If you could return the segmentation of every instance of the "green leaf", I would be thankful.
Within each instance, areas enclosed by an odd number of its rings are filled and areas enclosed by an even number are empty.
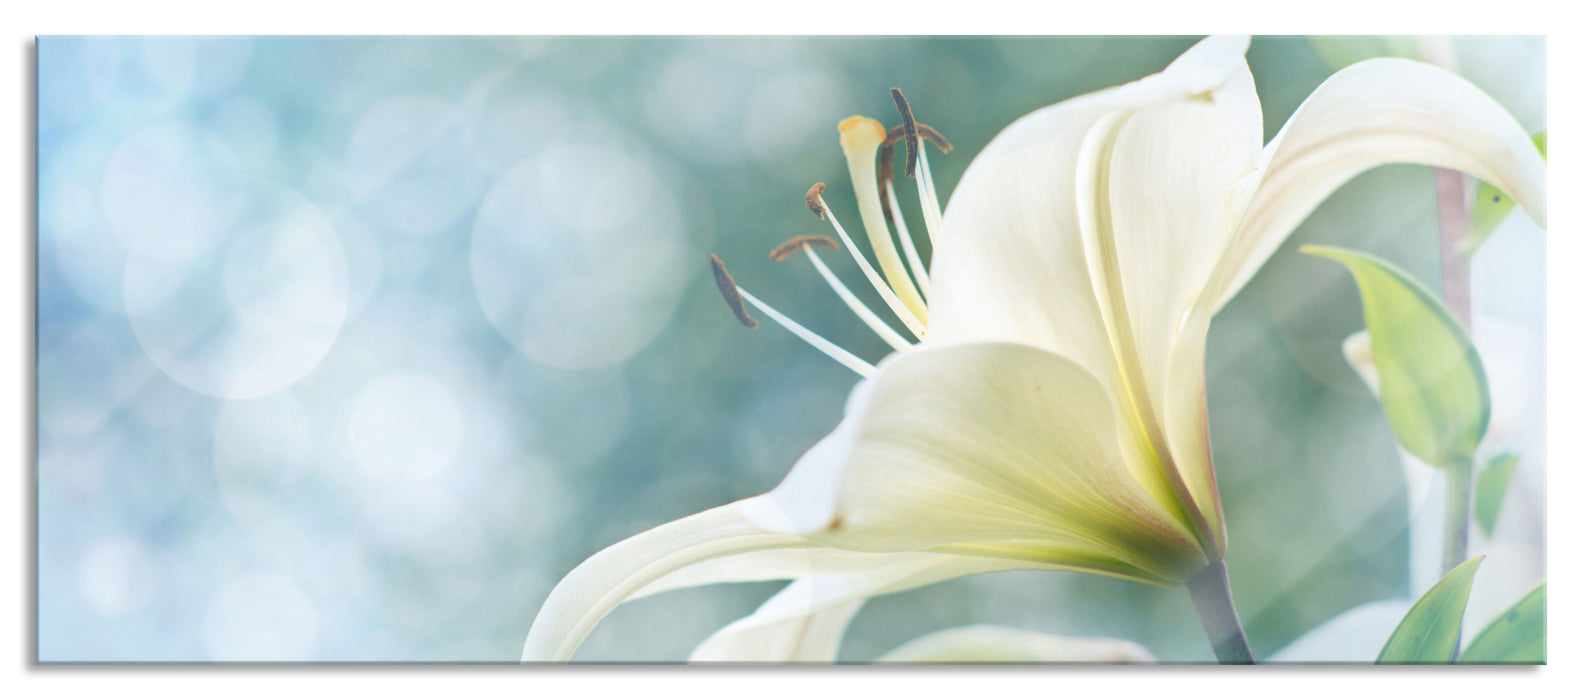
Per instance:
[[[1480,528],[1487,537],[1492,535],[1508,485],[1520,457],[1514,453],[1505,453],[1491,459],[1478,476],[1474,502],[1474,513]]]
[[[1495,187],[1485,182],[1480,182],[1476,190],[1469,213],[1469,223],[1467,248],[1469,252],[1479,247],[1514,207],[1515,203],[1513,199]],[[1547,132],[1539,132],[1533,136],[1533,142],[1543,156],[1547,158]]]
[[[1490,664],[1546,664],[1546,584],[1544,582],[1487,625],[1467,646],[1457,663]]]
[[[1376,664],[1447,664],[1452,662],[1460,635],[1465,607],[1476,572],[1484,557],[1480,556],[1468,560],[1451,571],[1430,589],[1413,605],[1388,639],[1376,660]]]
[[[1401,446],[1430,464],[1442,467],[1454,460],[1470,463],[1475,449],[1486,433],[1490,414],[1489,390],[1483,365],[1466,331],[1432,292],[1395,265],[1371,255],[1335,247],[1309,245],[1301,248],[1302,252],[1339,261],[1351,271],[1360,292],[1375,365],[1379,375],[1379,399]]]

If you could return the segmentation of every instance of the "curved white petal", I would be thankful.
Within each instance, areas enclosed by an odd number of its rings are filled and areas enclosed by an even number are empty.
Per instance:
[[[972,574],[1033,566],[1026,562],[932,553],[910,553],[891,555],[868,555],[869,568],[837,574],[820,574],[796,580],[763,604],[756,612],[725,627],[700,645],[691,657],[691,661],[789,662],[833,662],[847,624],[868,598]]]
[[[1185,428],[1167,429],[1167,397],[1179,384],[1167,376],[1185,312],[1199,298],[1250,199],[1261,151],[1261,110],[1244,57],[1247,38],[1214,37],[1199,43],[1161,73],[1127,85],[1075,98],[1033,113],[1009,126],[974,160],[951,198],[934,265],[930,331],[933,342],[1000,340],[1036,345],[1071,359],[1105,383],[1119,412],[1122,450],[1142,488],[1217,546],[1221,528],[1206,443],[1196,441],[1204,415],[1181,416]]]
[[[598,552],[569,573],[551,592],[534,621],[524,645],[522,661],[567,661],[598,621],[623,602],[665,576],[711,560],[755,551],[811,546],[805,538],[765,530],[743,516],[738,502],[711,509],[640,533]]]
[[[1146,663],[1154,661],[1153,656],[1142,646],[1134,642],[1118,639],[1069,637],[1013,628],[988,625],[973,625],[942,630],[910,641],[880,657],[877,661],[885,663]]]
[[[690,663],[832,663],[836,660],[841,640],[849,623],[865,602],[866,598],[859,598],[813,613],[765,622],[754,622],[752,617],[744,618],[714,634],[695,649],[689,659]],[[778,603],[779,595],[765,603],[765,607]]]
[[[1224,282],[1217,285],[1215,310],[1231,298],[1308,214],[1338,187],[1368,169],[1388,163],[1417,163],[1464,171],[1494,185],[1511,195],[1541,226],[1546,214],[1546,171],[1544,161],[1522,127],[1500,105],[1462,78],[1436,67],[1403,59],[1381,58],[1359,62],[1336,73],[1310,95],[1265,150],[1264,178],[1248,211],[1243,229],[1227,252]]]
[[[1282,663],[1303,663],[1326,662],[1372,663],[1395,628],[1405,616],[1413,603],[1409,599],[1393,599],[1364,604],[1339,615],[1314,628],[1269,657],[1265,662]]]
[[[1157,583],[1181,583],[1208,563],[1202,549],[1186,527],[1141,489],[1122,460],[1110,400],[1100,382],[1069,360],[1030,346],[1001,342],[923,348],[891,357],[876,376],[859,387],[839,428],[801,459],[777,489],[744,506],[743,513],[765,528],[803,534],[820,544],[851,550],[886,552],[926,550],[1013,559],[1086,570]]]
[[[1096,305],[1094,282],[1090,280],[1077,213],[1077,159],[1085,135],[1104,115],[1189,100],[1227,85],[1245,66],[1246,38],[1210,37],[1192,48],[1161,73],[1128,84],[1074,98],[1031,113],[1008,126],[973,160],[951,197],[944,219],[944,231],[933,262],[930,336],[937,342],[997,340],[1035,345],[1066,356],[1102,378],[1109,372],[1111,348]]]
[[[1163,481],[1184,498],[1178,503],[1218,550],[1224,535],[1208,440],[1202,356],[1206,348],[1207,316],[1187,317],[1216,271],[1223,250],[1237,229],[1256,182],[1261,140],[1261,110],[1251,76],[1243,61],[1219,89],[1189,99],[1173,100],[1130,112],[1114,112],[1090,128],[1077,163],[1077,205],[1088,269],[1117,363],[1115,384],[1121,388],[1121,414],[1132,421],[1137,439],[1132,462],[1154,463]]]

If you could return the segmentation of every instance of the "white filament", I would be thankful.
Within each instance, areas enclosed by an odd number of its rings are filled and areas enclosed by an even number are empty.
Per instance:
[[[817,198],[827,217],[844,244],[876,290],[895,314],[909,329],[916,338],[923,339],[926,333],[925,327],[919,320],[900,300],[894,292],[866,259],[840,224],[821,196]]]
[[[895,349],[901,350],[912,346],[907,340],[881,320],[879,316],[860,301],[851,290],[842,283],[822,261],[812,248],[804,248],[812,264],[831,287],[865,324]]]
[[[878,371],[875,367],[788,318],[752,295],[738,285],[737,290],[742,297],[776,322],[812,346],[865,378],[870,377]]]
[[[942,214],[926,156],[926,151],[921,140],[918,142],[918,154],[917,171],[915,179],[917,185],[926,228],[931,243],[937,247],[939,232],[942,228]]]
[[[925,298],[931,294],[931,288],[927,272],[903,218],[892,180],[885,183],[886,192],[891,202],[896,234],[900,238],[909,268],[921,292]]]

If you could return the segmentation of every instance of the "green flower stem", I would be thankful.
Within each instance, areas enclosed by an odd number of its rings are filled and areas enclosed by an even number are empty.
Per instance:
[[[1223,561],[1216,561],[1185,584],[1220,664],[1251,664],[1255,662],[1231,596],[1227,572]]]
[[[1455,458],[1444,466],[1446,478],[1446,505],[1442,565],[1442,576],[1467,560],[1468,540],[1472,506],[1472,460],[1464,458]]]

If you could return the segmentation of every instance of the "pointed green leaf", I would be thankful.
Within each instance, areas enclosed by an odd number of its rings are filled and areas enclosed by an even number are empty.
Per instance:
[[[1540,585],[1487,625],[1467,646],[1457,663],[1486,664],[1546,664],[1546,583]]]
[[[1454,569],[1425,593],[1410,609],[1386,642],[1377,659],[1377,664],[1447,664],[1452,662],[1461,631],[1463,614],[1476,572],[1484,557],[1480,556],[1469,560]]]
[[[1514,200],[1494,186],[1484,182],[1479,182],[1469,212],[1469,223],[1467,247],[1469,251],[1476,250],[1515,206]],[[1547,139],[1546,132],[1539,132],[1533,136],[1533,141],[1541,154],[1547,157]]]
[[[1302,252],[1339,261],[1351,271],[1359,289],[1379,382],[1379,397],[1385,413],[1401,445],[1430,464],[1443,467],[1452,460],[1470,460],[1487,429],[1490,412],[1489,391],[1483,365],[1466,331],[1432,292],[1395,265],[1370,255],[1336,247],[1308,245],[1301,248]]]
[[[1487,537],[1492,535],[1510,479],[1519,460],[1519,456],[1513,453],[1505,453],[1491,459],[1478,476],[1474,502],[1474,513],[1480,528]]]

